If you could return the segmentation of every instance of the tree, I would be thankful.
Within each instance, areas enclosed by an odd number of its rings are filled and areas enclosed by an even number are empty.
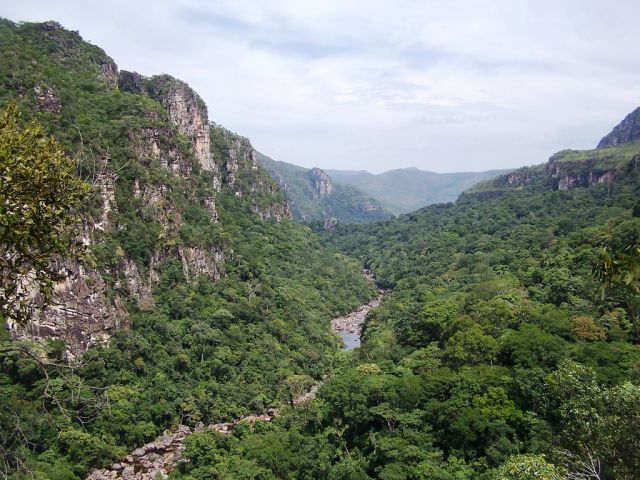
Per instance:
[[[598,276],[603,286],[603,298],[608,289],[610,295],[628,308],[635,328],[636,337],[640,337],[640,327],[639,323],[640,311],[640,245],[629,245],[623,251],[613,252],[609,249],[605,249],[597,266],[594,273]]]
[[[314,379],[307,375],[292,375],[283,380],[282,385],[286,393],[287,399],[292,407],[314,384]]]
[[[528,454],[526,455],[517,455],[510,457],[504,465],[500,468],[496,477],[497,480],[560,480],[565,477],[555,466],[547,462],[543,455],[536,455]]]
[[[76,164],[64,152],[55,139],[46,135],[38,122],[22,125],[16,106],[12,104],[0,112],[0,308],[5,315],[20,323],[25,322],[29,314],[29,294],[38,289],[48,300],[57,273],[53,266],[52,261],[79,249],[80,245],[72,231],[78,220],[75,209],[87,195],[89,186],[76,175]]]

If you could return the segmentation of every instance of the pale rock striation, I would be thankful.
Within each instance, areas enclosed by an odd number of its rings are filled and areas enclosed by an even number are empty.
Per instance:
[[[328,175],[321,169],[316,167],[309,170],[308,175],[314,189],[315,193],[315,198],[320,199],[330,196],[334,191],[335,189]]]
[[[58,338],[66,342],[69,357],[74,357],[90,346],[108,340],[114,330],[121,328],[126,324],[126,312],[119,296],[109,296],[108,287],[101,274],[96,269],[88,267],[78,260],[64,260],[56,264],[61,279],[54,285],[52,301],[44,308],[43,297],[38,291],[33,291],[33,314],[27,328],[20,328],[10,320],[9,326],[15,339],[27,337],[35,339]]]
[[[165,75],[151,78],[151,96],[159,100],[168,111],[170,119],[177,127],[179,132],[189,138],[192,143],[194,153],[202,169],[206,171],[217,172],[217,166],[211,153],[211,145],[207,107],[202,99],[185,83]]]
[[[43,306],[44,299],[35,288],[30,292],[34,309],[33,320],[24,328],[8,320],[14,338],[57,338],[66,341],[71,356],[77,355],[90,346],[108,340],[114,331],[127,325],[126,299],[133,299],[142,309],[154,305],[152,288],[160,279],[159,271],[164,261],[173,257],[181,262],[184,276],[190,283],[203,275],[217,282],[224,273],[225,258],[233,252],[223,244],[205,247],[174,242],[184,224],[184,204],[197,203],[209,213],[211,221],[218,222],[217,195],[222,188],[228,188],[237,195],[249,211],[261,218],[281,220],[292,217],[289,207],[278,188],[258,165],[256,153],[248,139],[209,123],[207,107],[199,95],[185,83],[167,75],[146,78],[134,72],[119,71],[114,61],[97,48],[84,55],[80,49],[71,56],[67,50],[69,44],[83,41],[77,33],[66,31],[57,22],[46,22],[41,27],[42,41],[52,46],[51,59],[62,67],[74,67],[73,62],[80,62],[94,71],[105,94],[115,89],[135,95],[144,95],[156,101],[144,101],[135,120],[119,140],[124,144],[113,150],[114,159],[106,153],[95,155],[95,171],[89,180],[94,186],[95,200],[85,212],[79,238],[89,251],[128,227],[123,215],[135,215],[137,220],[149,225],[159,226],[158,244],[145,260],[131,258],[121,247],[115,253],[115,257],[98,269],[87,259],[62,259],[55,264],[60,273],[50,306]],[[60,99],[66,91],[63,85],[27,84],[17,80],[6,87],[14,89],[20,99],[32,95],[36,110],[59,113],[65,108]],[[169,182],[157,174],[149,175],[157,165],[175,175]],[[203,183],[203,179],[212,184],[204,196],[198,196],[191,187]],[[134,157],[138,170],[133,173],[128,169],[127,156]],[[223,141],[213,146],[213,135],[221,132]],[[184,196],[178,203],[173,188],[181,190]]]
[[[61,102],[54,88],[42,85],[40,83],[36,83],[33,88],[37,108],[41,111],[47,111],[56,113],[60,113],[62,109]]]

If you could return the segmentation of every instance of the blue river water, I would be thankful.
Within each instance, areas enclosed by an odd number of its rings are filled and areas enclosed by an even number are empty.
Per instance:
[[[339,334],[342,339],[344,344],[343,349],[346,350],[351,350],[360,347],[360,336],[359,332],[340,331]]]

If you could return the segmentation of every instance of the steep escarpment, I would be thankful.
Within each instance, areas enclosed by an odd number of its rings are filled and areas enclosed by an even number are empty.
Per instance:
[[[321,199],[329,196],[334,193],[335,189],[328,175],[322,170],[316,167],[309,170],[308,175],[311,182],[314,190],[314,194],[317,199]]]
[[[637,171],[640,166],[640,145],[633,143],[625,145],[587,151],[565,150],[554,154],[546,164],[529,167],[524,167],[486,182],[480,183],[463,193],[462,198],[470,196],[487,198],[499,196],[508,191],[537,188],[542,188],[552,190],[567,190],[580,187],[586,188],[604,185],[611,187],[615,184],[617,176],[626,174],[632,171]]]
[[[15,101],[24,123],[38,120],[77,163],[79,175],[92,185],[91,194],[81,208],[77,236],[86,246],[86,256],[58,259],[55,265],[60,274],[52,303],[45,305],[39,291],[33,290],[34,313],[27,325],[19,326],[9,318],[10,330],[0,328],[0,476],[32,476],[40,478],[80,478],[94,468],[104,468],[178,424],[193,430],[198,424],[220,424],[252,414],[264,415],[290,397],[298,385],[321,380],[331,367],[339,343],[330,330],[330,318],[342,315],[375,296],[375,288],[362,278],[359,263],[327,250],[309,229],[292,222],[287,200],[279,186],[257,162],[257,154],[249,140],[209,121],[207,107],[187,84],[168,76],[148,77],[120,71],[104,52],[56,23],[19,24],[0,19],[0,108]]]
[[[78,161],[80,173],[94,186],[91,202],[83,209],[83,225],[79,234],[91,252],[86,259],[60,259],[60,280],[55,287],[53,302],[48,306],[40,305],[42,298],[34,291],[35,315],[26,329],[20,329],[10,320],[15,335],[64,339],[73,354],[109,338],[115,330],[127,324],[127,312],[132,303],[138,308],[154,305],[153,290],[161,275],[162,264],[170,260],[179,260],[185,280],[192,282],[202,276],[217,282],[225,272],[225,259],[233,253],[233,242],[223,234],[225,223],[219,207],[224,198],[233,197],[225,209],[260,218],[282,220],[290,217],[288,205],[278,187],[257,163],[255,151],[248,140],[209,122],[207,105],[187,84],[168,75],[146,78],[133,72],[119,72],[114,61],[98,48],[87,43],[75,32],[68,31],[55,22],[19,25],[1,21],[2,51],[1,99],[17,101],[24,116],[38,118]]]
[[[336,185],[328,174],[319,168],[307,169],[283,162],[274,160],[258,152],[258,160],[278,183],[288,199],[294,218],[300,221],[308,223],[317,223],[333,226],[338,223],[362,223],[390,218],[391,214],[384,209],[377,200],[352,187],[343,185]]]

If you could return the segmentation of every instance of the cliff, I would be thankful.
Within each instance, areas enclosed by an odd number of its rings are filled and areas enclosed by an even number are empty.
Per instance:
[[[325,198],[329,196],[334,193],[335,189],[328,175],[322,170],[316,167],[309,170],[308,175],[313,187],[314,191],[315,198],[320,199]]]
[[[15,100],[26,118],[37,117],[64,146],[71,156],[78,159],[80,173],[94,185],[91,201],[83,208],[82,238],[91,253],[84,259],[59,259],[58,268],[63,277],[56,285],[52,305],[44,306],[38,291],[33,291],[34,316],[27,328],[19,328],[12,320],[8,321],[15,337],[58,338],[66,342],[72,355],[106,339],[128,323],[128,310],[151,307],[155,302],[153,292],[167,262],[178,261],[185,280],[193,283],[202,276],[217,282],[225,273],[226,258],[233,255],[232,236],[225,234],[226,224],[238,215],[279,221],[292,217],[286,200],[278,186],[257,162],[257,155],[249,140],[209,122],[208,109],[201,97],[185,83],[166,74],[147,78],[133,72],[119,71],[114,61],[99,48],[84,42],[77,32],[68,31],[56,22],[17,25],[3,19],[0,24],[2,66],[0,76],[0,102]],[[218,205],[227,202],[224,214]]]
[[[636,171],[640,168],[640,145],[632,143],[603,149],[579,151],[575,150],[564,150],[553,155],[546,164],[520,168],[510,173],[476,185],[462,194],[462,198],[473,197],[491,198],[501,196],[504,192],[521,190],[526,188],[537,190],[567,190],[575,188],[590,188],[605,185],[607,189],[613,188],[617,178],[620,174]]]

